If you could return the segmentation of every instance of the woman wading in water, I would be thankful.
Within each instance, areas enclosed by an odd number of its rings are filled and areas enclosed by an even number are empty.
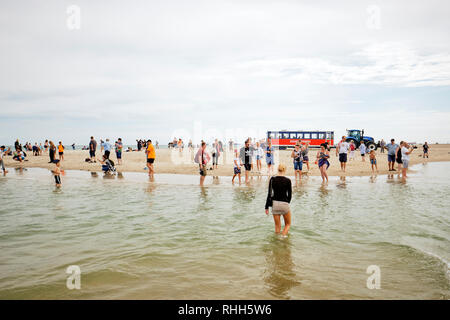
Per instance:
[[[272,207],[272,213],[275,225],[275,233],[279,234],[281,230],[281,214],[283,217],[285,226],[282,232],[282,236],[287,236],[291,225],[291,213],[289,205],[292,195],[292,187],[291,180],[284,176],[286,169],[285,165],[281,164],[278,167],[278,175],[270,178],[269,183],[269,187],[268,194],[265,207],[265,212],[267,216],[269,213],[269,207]]]
[[[328,177],[327,170],[330,164],[328,160],[330,156],[328,150],[324,144],[322,144],[321,147],[320,151],[317,152],[317,158],[316,163],[318,164],[321,175],[323,182],[328,182]]]

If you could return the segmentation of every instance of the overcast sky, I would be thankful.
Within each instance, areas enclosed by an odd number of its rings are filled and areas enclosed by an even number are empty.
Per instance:
[[[450,1],[293,1],[242,1],[172,1],[100,1],[1,0],[0,5],[0,144],[11,144],[16,139],[33,142],[47,138],[67,143],[87,144],[90,137],[115,139],[121,136],[127,144],[138,138],[152,138],[164,144],[174,136],[194,139],[230,136],[240,140],[245,136],[263,136],[267,130],[296,129],[332,130],[339,136],[348,128],[365,129],[365,133],[377,140],[395,138],[411,141],[450,142]],[[80,9],[80,25],[72,6]]]

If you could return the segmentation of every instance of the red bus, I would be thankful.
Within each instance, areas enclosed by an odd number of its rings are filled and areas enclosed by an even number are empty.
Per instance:
[[[277,147],[281,149],[293,148],[298,141],[302,142],[309,142],[310,146],[319,146],[323,143],[328,142],[329,146],[334,146],[334,131],[284,131],[267,131],[267,138],[272,140],[272,146]]]

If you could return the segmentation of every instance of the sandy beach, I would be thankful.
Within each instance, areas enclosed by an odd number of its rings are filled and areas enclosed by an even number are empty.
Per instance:
[[[156,149],[155,173],[188,174],[198,175],[198,165],[192,161],[197,148],[193,151],[186,149],[182,152],[176,149]],[[330,153],[331,157],[328,173],[331,176],[365,176],[372,175],[368,154],[365,162],[362,162],[358,150],[355,153],[355,159],[348,162],[346,173],[341,172],[338,159],[333,148]],[[74,170],[101,171],[101,163],[88,163],[84,161],[89,156],[88,151],[80,150],[65,150],[65,158],[61,166],[61,170]],[[422,145],[412,152],[410,165],[426,162],[450,161],[450,144],[440,144],[438,145],[430,145],[429,159],[422,159]],[[144,151],[123,152],[123,165],[116,165],[118,172],[146,172],[146,156]],[[21,163],[15,161],[9,156],[4,158],[6,167],[29,167],[52,168],[55,166],[48,163],[49,159],[47,152],[40,156],[33,156],[32,152],[28,152],[28,160]],[[226,151],[220,157],[218,170],[208,171],[208,175],[223,176],[233,176],[233,160],[234,156],[232,152]],[[275,164],[283,163],[287,165],[287,175],[293,176],[294,174],[290,150],[281,150],[275,155]],[[310,166],[309,173],[304,163],[303,174],[315,176],[320,176],[319,169],[314,162],[317,150],[311,148],[309,152]],[[378,174],[387,174],[387,153],[382,153],[377,149]],[[267,174],[266,160],[262,160],[262,175]],[[113,151],[110,158],[117,164],[115,153]],[[97,158],[101,157],[100,150],[97,150]],[[251,174],[258,174],[254,169]],[[212,165],[210,161],[208,168]]]

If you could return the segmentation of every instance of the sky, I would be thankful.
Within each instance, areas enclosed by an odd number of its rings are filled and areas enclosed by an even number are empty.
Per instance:
[[[87,144],[91,135],[97,138],[123,139],[125,144],[131,144],[138,138],[150,138],[164,144],[175,137],[197,141],[215,139],[241,141],[247,136],[263,138],[267,130],[334,130],[336,137],[344,134],[346,129],[362,129],[376,140],[394,138],[411,142],[450,143],[450,1],[386,1],[296,1],[292,0],[180,1],[151,1],[1,0],[0,7],[0,144],[12,144],[14,140],[38,142],[48,139],[68,143]]]

